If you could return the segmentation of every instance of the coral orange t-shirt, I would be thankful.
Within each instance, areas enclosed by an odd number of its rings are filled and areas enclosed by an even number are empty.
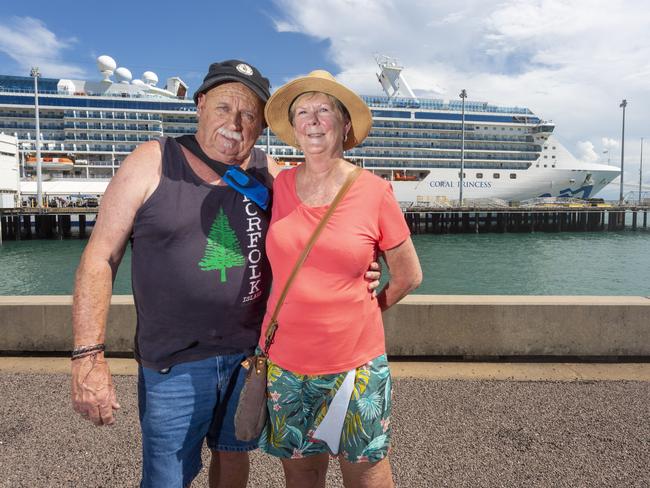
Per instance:
[[[319,237],[292,284],[279,315],[279,326],[269,353],[270,359],[283,368],[301,374],[329,374],[350,370],[385,352],[384,332],[380,308],[377,300],[367,288],[367,282],[364,277],[370,262],[376,259],[377,251],[390,249],[404,242],[411,235],[388,182],[364,170],[339,205]],[[264,346],[264,334],[283,288],[302,250],[326,211],[328,206],[310,207],[303,204],[296,193],[296,169],[282,171],[275,180],[272,216],[266,242],[266,247],[273,274],[273,284],[263,324],[260,346]]]

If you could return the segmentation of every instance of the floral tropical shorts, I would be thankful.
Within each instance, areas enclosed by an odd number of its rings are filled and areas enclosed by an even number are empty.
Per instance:
[[[300,458],[321,453],[334,454],[327,443],[312,437],[327,413],[333,399],[346,378],[348,372],[323,375],[301,375],[283,369],[269,359],[268,368],[268,402],[269,418],[259,440],[259,447],[270,455],[282,458]],[[356,369],[351,396],[343,422],[338,453],[350,462],[376,462],[386,457],[390,446],[391,380],[387,357],[383,354]]]

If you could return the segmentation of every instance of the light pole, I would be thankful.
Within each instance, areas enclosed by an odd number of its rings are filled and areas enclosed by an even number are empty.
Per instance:
[[[40,126],[39,117],[38,94],[38,79],[40,76],[39,67],[33,67],[30,74],[34,79],[34,96],[36,137],[37,182],[37,207],[42,208],[42,162],[40,146]]]
[[[641,203],[642,181],[643,156],[643,138],[641,138],[640,162],[639,175],[639,191],[638,204],[640,207]]]
[[[465,89],[463,89],[459,95],[462,101],[461,122],[461,153],[460,176],[460,182],[459,203],[462,208],[463,205],[463,193],[464,171],[464,159],[465,127],[465,100],[467,97],[467,93]]]
[[[607,154],[608,160],[607,159],[607,164],[610,165],[610,153],[609,149],[605,149],[604,151],[603,149],[603,154]]]
[[[622,121],[622,127],[621,160],[621,165],[620,186],[619,203],[623,204],[623,196],[624,174],[624,147],[625,125],[625,114],[627,103],[626,99],[623,99],[619,107],[623,108]]]

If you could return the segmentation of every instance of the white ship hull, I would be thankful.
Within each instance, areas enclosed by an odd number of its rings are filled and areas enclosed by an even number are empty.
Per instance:
[[[496,199],[511,201],[521,201],[543,196],[557,197],[592,198],[620,173],[617,169],[599,165],[590,170],[582,169],[548,169],[541,171],[533,169],[507,172],[517,174],[517,179],[512,179],[507,175],[498,179],[477,179],[474,171],[467,171],[463,184],[463,200]],[[423,204],[446,200],[450,201],[459,200],[460,180],[456,169],[439,169],[434,170],[422,181],[391,181],[397,200],[406,205],[418,203]]]

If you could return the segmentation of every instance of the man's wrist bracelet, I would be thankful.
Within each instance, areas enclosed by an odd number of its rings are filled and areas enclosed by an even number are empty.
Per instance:
[[[105,351],[105,343],[101,343],[97,344],[77,347],[72,350],[71,356],[72,360],[82,358],[80,357],[85,357],[91,354],[96,354]]]

